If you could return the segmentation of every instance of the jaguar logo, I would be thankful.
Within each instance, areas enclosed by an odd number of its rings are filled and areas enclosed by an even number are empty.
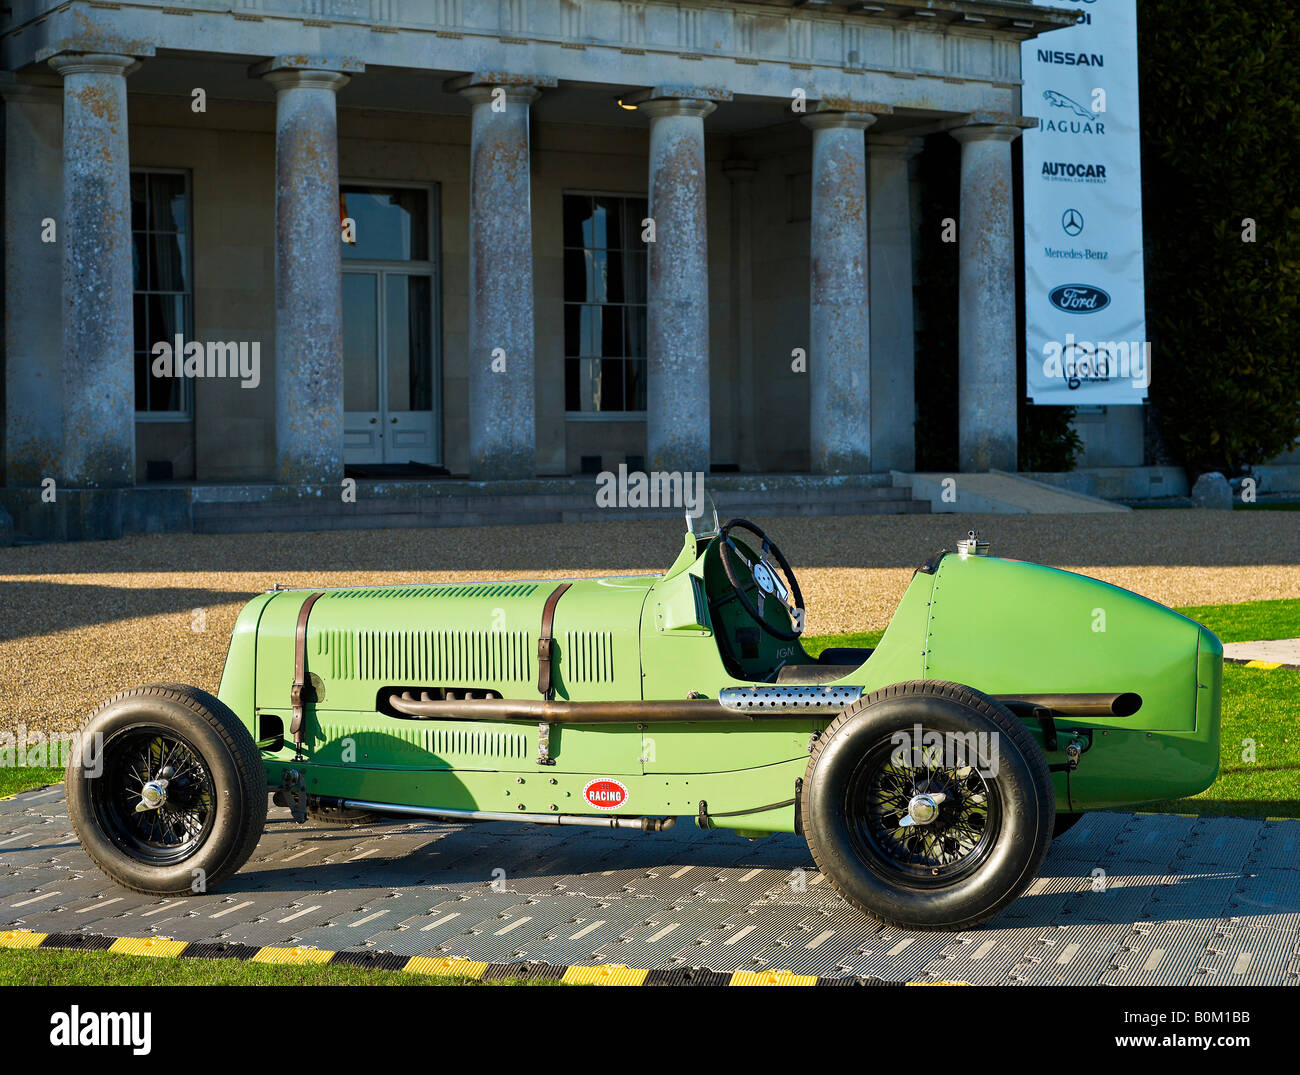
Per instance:
[[[1048,298],[1052,305],[1063,312],[1078,314],[1085,314],[1100,311],[1110,304],[1110,295],[1099,287],[1083,284],[1065,284],[1052,289],[1049,293]]]

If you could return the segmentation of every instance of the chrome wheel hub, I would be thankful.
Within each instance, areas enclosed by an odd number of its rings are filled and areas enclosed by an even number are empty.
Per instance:
[[[939,792],[916,794],[910,799],[907,814],[899,820],[900,826],[905,827],[929,825],[938,818],[941,806],[946,798],[946,794]]]
[[[162,769],[156,778],[147,781],[141,786],[140,795],[140,801],[135,808],[136,812],[140,813],[161,808],[167,801],[167,789],[170,778],[173,774],[171,767],[167,766]]]

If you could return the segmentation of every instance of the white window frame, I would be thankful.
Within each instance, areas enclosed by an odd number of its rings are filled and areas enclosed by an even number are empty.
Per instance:
[[[141,165],[130,167],[130,175],[181,175],[184,179],[187,229],[185,235],[186,259],[189,270],[188,289],[184,293],[189,299],[186,323],[182,331],[187,342],[194,338],[196,295],[194,249],[194,233],[195,229],[192,169]],[[134,411],[136,423],[192,423],[194,419],[194,386],[190,378],[184,376],[181,380],[182,409],[169,411]],[[154,294],[147,291],[138,291],[132,286],[132,354],[133,364],[136,357],[134,346],[134,299],[137,294]],[[134,380],[135,370],[133,365],[132,393],[134,406]],[[131,228],[133,245],[135,229]]]
[[[570,411],[566,409],[564,415],[565,422],[584,423],[635,422],[646,423],[648,411]],[[561,214],[561,270],[563,274],[563,255],[568,248],[563,242],[563,200],[569,196],[604,197],[624,199],[645,198],[648,204],[649,192],[579,189],[566,189],[561,190],[560,210]],[[564,351],[564,308],[569,304],[563,293],[563,279],[561,285],[561,350]],[[571,357],[564,353],[561,358],[564,364],[563,376],[567,382],[567,363]],[[648,375],[649,356],[645,355],[641,360],[646,362]],[[649,298],[647,293],[646,311],[648,320]],[[647,282],[649,252],[647,247]],[[629,305],[625,303],[616,305]]]

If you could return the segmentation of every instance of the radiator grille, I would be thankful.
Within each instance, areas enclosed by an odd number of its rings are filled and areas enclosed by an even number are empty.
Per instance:
[[[338,745],[343,748],[342,740],[351,740],[350,749],[356,753],[350,761],[362,761],[370,753],[390,755],[395,752],[417,760],[429,761],[458,757],[475,757],[508,760],[524,759],[529,756],[528,739],[524,733],[475,728],[433,729],[394,722],[382,732],[360,727],[349,721],[334,721],[324,717],[321,721],[320,732],[325,743]]]
[[[317,633],[316,653],[328,660],[332,680],[350,679],[388,683],[418,683],[529,682],[533,677],[529,631],[500,631],[326,630]]]
[[[614,678],[613,643],[612,631],[566,631],[563,636],[563,649],[561,653],[561,673],[566,683],[611,683]]]
[[[426,749],[439,757],[472,755],[508,759],[522,759],[528,756],[527,736],[523,734],[510,732],[497,732],[472,728],[424,730]]]

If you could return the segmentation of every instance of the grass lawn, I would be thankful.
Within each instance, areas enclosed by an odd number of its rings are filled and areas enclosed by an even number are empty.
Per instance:
[[[1225,643],[1293,638],[1300,637],[1300,599],[1282,599],[1235,604],[1181,607],[1178,611],[1210,628]]]
[[[62,985],[67,986],[169,986],[202,985],[278,986],[316,985],[339,986],[371,985],[390,986],[520,985],[559,985],[555,981],[500,979],[485,982],[467,978],[320,965],[286,966],[231,960],[184,959],[122,955],[116,953],[18,949],[0,949],[0,986]]]
[[[43,767],[0,767],[0,800],[22,791],[47,785],[63,783],[65,771],[61,768]]]
[[[1224,665],[1220,773],[1212,787],[1192,798],[1141,807],[1150,811],[1265,817],[1300,817],[1300,671],[1252,669],[1237,665]],[[1247,745],[1253,743],[1254,761],[1245,761]]]

